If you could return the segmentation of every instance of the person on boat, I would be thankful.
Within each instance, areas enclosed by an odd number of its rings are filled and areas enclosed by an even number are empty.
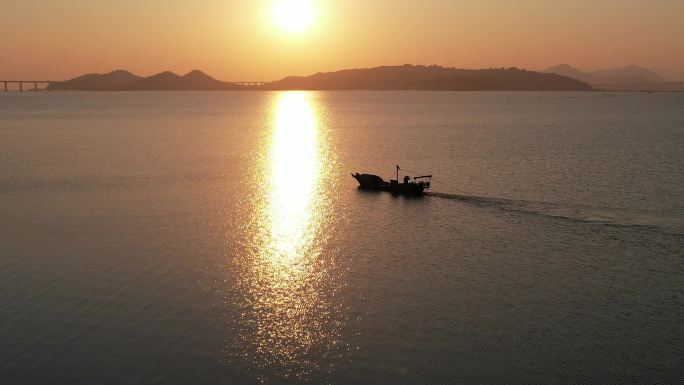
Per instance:
[[[408,184],[410,179],[410,177],[408,176],[406,176],[402,179],[404,180],[404,184]]]

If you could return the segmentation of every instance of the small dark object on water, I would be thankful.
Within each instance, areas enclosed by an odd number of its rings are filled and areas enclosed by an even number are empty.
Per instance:
[[[396,179],[391,179],[388,183],[378,176],[370,174],[362,174],[356,173],[352,175],[359,183],[361,189],[371,190],[386,191],[396,194],[411,195],[422,195],[425,189],[429,189],[432,175],[429,175],[413,177],[414,181],[410,181],[411,177],[405,176],[402,183],[399,183],[399,173],[400,167],[396,165],[397,175]]]

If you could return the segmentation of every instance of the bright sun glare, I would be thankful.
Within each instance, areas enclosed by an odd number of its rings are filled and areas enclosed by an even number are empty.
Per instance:
[[[316,8],[312,0],[276,0],[272,10],[272,15],[274,23],[284,32],[290,34],[299,34],[308,30],[315,21],[317,15]]]

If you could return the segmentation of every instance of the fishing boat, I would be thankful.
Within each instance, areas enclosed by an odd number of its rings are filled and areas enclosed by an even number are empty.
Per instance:
[[[429,189],[432,175],[427,175],[412,177],[408,176],[404,176],[403,183],[399,183],[399,176],[400,166],[396,165],[396,179],[392,179],[388,182],[376,175],[355,173],[351,175],[359,182],[359,188],[367,190],[387,191],[393,194],[410,195],[422,195],[425,189]]]

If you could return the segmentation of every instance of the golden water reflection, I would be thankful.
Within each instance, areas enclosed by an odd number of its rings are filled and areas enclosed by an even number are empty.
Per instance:
[[[305,93],[284,93],[277,102],[274,131],[272,135],[270,151],[270,185],[269,216],[271,227],[271,235],[272,261],[290,268],[296,266],[298,257],[304,257],[316,234],[316,218],[314,218],[315,193],[318,186],[321,166],[319,152],[317,116]]]
[[[318,367],[318,363],[338,345],[341,320],[332,300],[337,279],[331,273],[334,263],[333,255],[326,248],[327,235],[333,222],[329,193],[334,180],[331,176],[331,166],[334,162],[324,132],[320,110],[311,94],[304,92],[287,92],[276,95],[267,145],[258,161],[256,173],[262,177],[261,184],[269,187],[259,195],[254,212],[252,250],[245,277],[250,304],[244,318],[248,327],[248,344],[257,364],[284,371],[285,375],[302,376]]]

